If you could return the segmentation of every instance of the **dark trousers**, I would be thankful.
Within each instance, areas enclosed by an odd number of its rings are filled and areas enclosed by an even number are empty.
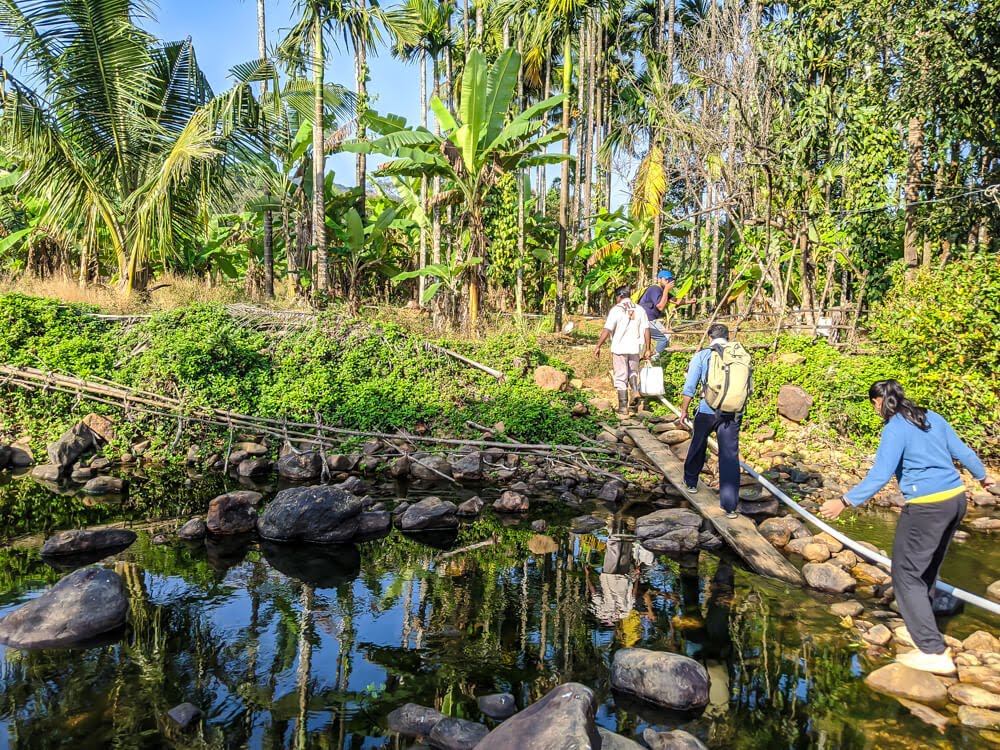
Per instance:
[[[684,465],[684,481],[689,486],[696,486],[705,462],[708,436],[712,433],[716,434],[719,450],[719,491],[721,507],[727,512],[735,511],[739,497],[740,470],[739,461],[739,432],[741,415],[727,414],[706,414],[698,411],[693,422],[693,434]]]
[[[904,506],[895,534],[892,551],[892,582],[897,605],[915,645],[924,653],[937,654],[944,652],[946,644],[936,625],[931,604],[933,587],[950,542],[966,511],[967,504],[965,492],[961,492],[954,497],[944,501],[929,503],[908,503]]]

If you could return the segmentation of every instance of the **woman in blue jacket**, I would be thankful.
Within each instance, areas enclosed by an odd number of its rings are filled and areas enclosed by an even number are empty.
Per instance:
[[[964,487],[954,461],[959,460],[985,488],[993,485],[982,462],[940,414],[919,407],[907,398],[900,384],[893,379],[874,382],[869,391],[869,398],[883,419],[884,425],[874,463],[864,479],[841,498],[828,501],[820,508],[820,515],[829,519],[835,518],[847,507],[860,505],[868,500],[895,476],[906,501],[895,532],[892,551],[892,582],[897,605],[917,650],[899,654],[896,660],[915,669],[942,674],[953,674],[957,669],[936,624],[931,605],[931,593],[949,544],[966,511],[967,503]]]

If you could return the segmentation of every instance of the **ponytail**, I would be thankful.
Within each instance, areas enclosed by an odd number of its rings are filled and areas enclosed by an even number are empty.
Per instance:
[[[894,415],[899,414],[912,424],[925,432],[931,428],[926,416],[926,410],[905,397],[903,389],[899,382],[893,379],[879,380],[872,384],[869,390],[869,397],[873,402],[877,397],[882,399],[880,414],[884,422],[888,422]]]

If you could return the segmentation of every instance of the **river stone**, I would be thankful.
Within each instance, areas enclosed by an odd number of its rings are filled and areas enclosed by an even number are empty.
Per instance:
[[[780,505],[778,500],[774,498],[770,498],[759,501],[748,501],[742,499],[738,501],[737,512],[744,516],[751,518],[772,517],[777,516],[780,510]]]
[[[668,532],[679,529],[699,529],[701,525],[701,518],[695,512],[682,508],[659,510],[636,519],[636,527],[635,534],[640,539],[647,539],[662,536]]]
[[[706,746],[695,736],[683,730],[678,729],[668,732],[658,732],[651,728],[646,728],[643,733],[643,739],[650,750],[709,750]]]
[[[429,496],[408,507],[400,517],[398,524],[400,529],[407,531],[452,529],[457,527],[457,507],[451,501],[444,501],[435,496]]]
[[[524,512],[528,510],[530,506],[528,498],[523,494],[511,490],[507,490],[502,493],[500,497],[493,504],[494,511],[502,513],[513,513]]]
[[[978,685],[994,693],[1000,694],[1000,671],[994,669],[990,667],[980,666],[967,666],[958,668],[958,675],[960,682]]]
[[[266,458],[247,458],[239,463],[237,469],[238,476],[248,478],[259,478],[269,476],[272,470],[272,465],[270,460]]]
[[[830,552],[828,547],[820,542],[813,541],[809,541],[803,545],[800,553],[803,558],[810,563],[824,563],[831,557]]]
[[[891,663],[869,674],[865,679],[865,683],[874,691],[896,697],[908,699],[933,707],[942,707],[948,703],[948,693],[944,685],[934,675],[908,667],[900,663]]]
[[[586,534],[607,526],[607,522],[604,520],[591,515],[577,516],[571,520],[570,525],[571,532],[575,534]]]
[[[836,554],[840,552],[844,549],[844,544],[826,532],[821,532],[814,537],[815,540],[824,544],[830,549],[831,554]]]
[[[856,617],[864,612],[864,608],[862,604],[855,600],[850,600],[843,602],[837,602],[831,605],[830,610],[833,615],[840,617]]]
[[[680,527],[660,536],[643,540],[641,544],[644,548],[656,554],[682,554],[695,551],[701,543],[701,538],[698,529],[689,527]]]
[[[503,720],[513,715],[517,710],[514,696],[509,693],[503,693],[480,696],[477,700],[480,711],[488,717],[499,720]]]
[[[784,384],[779,391],[777,405],[777,412],[782,416],[796,423],[801,423],[806,419],[813,402],[812,396],[798,385]]]
[[[893,634],[884,624],[878,624],[861,634],[864,641],[876,646],[885,646],[892,640]]]
[[[347,455],[341,454],[334,454],[329,456],[327,460],[329,469],[334,473],[349,472],[354,470],[360,460],[360,456],[356,454],[351,454]]]
[[[963,725],[981,729],[1000,729],[1000,712],[966,705],[963,705],[958,707],[958,720]]]
[[[614,733],[602,727],[597,727],[601,741],[600,750],[643,750],[643,746],[632,740],[619,734]]]
[[[822,591],[838,594],[853,590],[856,586],[856,580],[845,571],[832,564],[825,563],[808,563],[803,566],[802,573],[810,587]]]
[[[429,743],[434,747],[443,750],[472,750],[490,731],[485,725],[457,718],[445,717],[436,723],[428,736]]]
[[[476,495],[460,504],[457,509],[458,516],[478,516],[482,511],[485,504],[481,497]]]
[[[433,709],[411,703],[408,703],[394,710],[388,716],[388,725],[390,730],[407,737],[425,737],[429,736],[434,727],[442,720],[446,718],[443,714]]]
[[[476,746],[477,750],[593,750],[601,750],[601,739],[594,722],[595,710],[595,699],[591,688],[572,682],[556,686],[538,701],[505,721],[490,733]]]
[[[387,470],[388,476],[394,479],[403,479],[409,476],[411,467],[410,460],[408,455],[401,455],[390,463]]]
[[[42,595],[24,604],[0,620],[0,642],[21,649],[66,647],[88,640],[124,625],[129,603],[122,579],[113,571],[98,567],[86,567],[70,573]]]
[[[982,630],[978,630],[966,638],[963,642],[963,647],[967,650],[977,651],[990,653],[995,652],[1000,652],[1000,640],[991,634]]]
[[[656,705],[671,709],[684,711],[703,707],[709,703],[709,679],[707,671],[702,665],[690,658],[682,655],[636,648],[627,648],[616,651],[611,666],[610,680],[613,688],[634,695]]]
[[[266,456],[268,453],[268,447],[260,443],[249,441],[245,441],[243,442],[239,442],[234,445],[235,450],[243,451],[247,456],[257,457]]]
[[[689,431],[674,429],[669,429],[658,434],[658,440],[662,443],[671,446],[679,445],[685,442],[691,437]]]
[[[83,493],[97,496],[111,494],[119,494],[123,492],[124,488],[124,481],[118,477],[98,476],[86,482],[81,490]]]
[[[71,473],[70,478],[73,482],[84,483],[93,478],[95,475],[94,469],[88,466],[76,466]]]
[[[203,712],[196,705],[189,703],[183,703],[174,707],[167,712],[168,717],[178,725],[182,729],[187,729],[201,719]]]
[[[33,454],[28,443],[15,442],[10,445],[9,467],[17,469],[31,466],[34,462]]]
[[[62,472],[59,466],[54,464],[44,464],[33,467],[30,473],[31,477],[44,481],[53,482],[58,482]]]
[[[86,424],[79,422],[62,435],[56,442],[48,446],[47,451],[49,463],[58,466],[61,472],[65,472],[85,453],[90,450],[97,450],[97,437]]]
[[[193,518],[181,526],[176,533],[180,539],[191,541],[203,539],[207,533],[207,526],[204,520],[200,518]]]
[[[758,525],[758,531],[769,543],[778,548],[782,548],[790,542],[791,536],[791,531],[788,527],[783,518],[767,518]]]
[[[247,491],[236,491],[218,496],[209,503],[206,520],[207,529],[210,533],[218,535],[227,535],[244,534],[254,531],[257,526],[257,512],[255,506],[262,496],[258,493]]]
[[[725,541],[712,529],[705,529],[700,532],[698,538],[698,544],[699,548],[711,551],[719,550],[725,545]]]
[[[12,453],[12,449],[8,445],[0,444],[0,470],[4,470],[9,466]]]
[[[381,535],[389,531],[392,525],[392,519],[391,515],[387,510],[378,511],[364,512],[360,514],[357,535],[363,537],[372,537]]]
[[[277,470],[280,477],[293,481],[313,481],[319,479],[322,473],[323,465],[323,458],[319,453],[310,451],[297,454],[290,453],[277,460]]]
[[[423,453],[416,453],[411,456],[410,467],[410,473],[413,478],[429,482],[440,482],[451,478],[451,466],[446,459],[440,456]]]
[[[881,584],[886,583],[890,580],[890,576],[882,570],[876,566],[871,564],[862,562],[852,568],[851,573],[854,577],[863,583]]]
[[[481,452],[475,451],[470,453],[453,457],[450,461],[451,473],[454,479],[460,482],[473,482],[480,481],[483,477],[482,469],[483,467],[483,458]]]
[[[347,541],[356,534],[359,526],[359,516],[362,511],[362,500],[352,493],[335,486],[315,486],[282,490],[274,497],[258,520],[257,529],[261,537],[276,541],[303,541],[326,543]]]
[[[72,555],[107,550],[119,551],[131,545],[138,538],[134,532],[126,529],[102,529],[98,530],[71,530],[59,532],[48,538],[42,546],[41,553],[44,556]]]
[[[980,686],[960,682],[949,686],[948,691],[949,697],[956,703],[992,710],[1000,710],[1000,696]]]
[[[624,481],[617,479],[611,479],[603,484],[597,496],[599,499],[609,503],[615,504],[624,499],[627,485]]]
[[[970,528],[981,531],[991,531],[1000,529],[1000,518],[991,518],[986,517],[975,519],[968,524]]]

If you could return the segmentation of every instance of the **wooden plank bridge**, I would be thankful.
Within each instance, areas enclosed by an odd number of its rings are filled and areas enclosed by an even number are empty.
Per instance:
[[[758,532],[754,523],[743,515],[733,519],[727,518],[720,506],[717,493],[700,484],[696,493],[690,493],[686,490],[683,479],[683,463],[645,428],[631,427],[626,429],[626,433],[672,485],[680,491],[698,513],[711,522],[719,534],[756,573],[800,586],[804,584],[800,572]]]

